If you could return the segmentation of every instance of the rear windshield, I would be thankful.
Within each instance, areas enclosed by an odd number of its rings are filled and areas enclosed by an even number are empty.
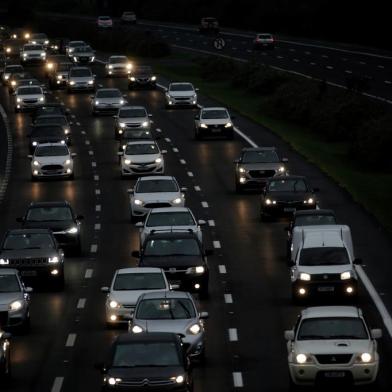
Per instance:
[[[147,180],[143,181],[139,181],[136,190],[137,193],[148,193],[169,192],[178,192],[179,190],[177,184],[172,180]]]
[[[166,283],[162,273],[122,273],[117,275],[113,286],[113,290],[117,291],[136,290],[155,290],[166,289]]]
[[[192,226],[197,225],[189,211],[183,212],[167,212],[151,213],[148,218],[146,222],[146,227],[169,226]]]

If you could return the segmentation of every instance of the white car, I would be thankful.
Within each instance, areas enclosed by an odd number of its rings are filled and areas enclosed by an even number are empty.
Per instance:
[[[74,168],[73,159],[76,155],[76,153],[71,153],[66,144],[58,143],[44,143],[42,144],[38,144],[33,155],[27,155],[31,160],[31,172],[32,180],[53,177],[63,177],[74,178]]]
[[[141,218],[144,218],[151,208],[169,207],[183,207],[185,203],[185,196],[183,192],[187,191],[187,187],[180,188],[176,179],[172,176],[147,176],[145,177],[139,177],[135,185],[134,189],[129,189],[128,192],[130,196],[131,222],[135,222]]]
[[[21,63],[36,62],[42,62],[46,60],[46,52],[44,46],[39,44],[35,45],[31,44],[25,44],[21,50],[20,55],[20,59]]]
[[[70,57],[71,57],[76,47],[86,46],[88,44],[84,41],[70,41],[66,46],[66,55]]]
[[[151,268],[127,268],[116,270],[110,287],[102,287],[101,291],[107,294],[105,306],[106,312],[106,321],[108,325],[113,325],[121,323],[128,323],[132,316],[138,299],[141,294],[155,291],[170,290],[170,286],[162,269],[158,268]]]
[[[23,111],[24,110],[33,109],[44,104],[45,100],[45,95],[43,89],[39,86],[23,86],[17,88],[14,94],[15,96],[15,112]]]
[[[130,74],[132,70],[132,64],[126,56],[113,55],[115,56],[110,56],[106,65],[105,66],[106,76],[126,76]]]
[[[136,24],[137,20],[136,15],[134,12],[130,11],[124,11],[121,17],[121,22],[124,23],[129,23]]]
[[[121,166],[121,173],[122,177],[129,176],[138,176],[156,174],[164,174],[165,168],[163,154],[167,153],[166,149],[161,151],[155,141],[146,140],[140,141],[127,142],[125,150],[117,153],[121,158],[120,164]]]
[[[198,89],[195,89],[191,83],[181,82],[172,82],[166,90],[165,96],[166,100],[166,108],[177,106],[186,106],[197,107],[197,93]]]
[[[314,386],[318,381],[321,385],[327,381],[340,381],[344,382],[351,381],[354,385],[371,384],[376,380],[379,367],[379,357],[376,339],[381,338],[383,332],[379,329],[370,330],[366,323],[361,310],[355,307],[347,306],[324,306],[322,307],[313,307],[303,310],[292,330],[285,331],[284,335],[287,342],[288,362],[291,384],[294,388],[298,386]]]
[[[91,96],[92,112],[93,115],[96,115],[100,113],[110,113],[116,112],[127,103],[126,96],[122,94],[120,90],[116,88],[101,88],[96,91],[95,96]]]
[[[202,108],[199,113],[199,114],[195,116],[195,123],[194,127],[195,131],[195,139],[200,140],[206,135],[223,135],[229,139],[233,139],[234,132],[233,129],[234,128],[232,118],[229,113],[227,109],[223,107],[209,107],[207,108]]]
[[[49,39],[45,33],[32,33],[28,42],[34,45],[42,45],[45,47],[46,47],[50,44]]]
[[[69,71],[67,83],[67,93],[77,90],[84,90],[95,91],[95,75],[93,75],[90,68],[86,67],[72,67]]]
[[[115,122],[114,126],[115,136],[116,139],[119,139],[125,130],[137,130],[150,131],[152,121],[150,120],[151,116],[147,111],[145,107],[141,106],[124,106],[120,108],[116,116],[114,116]]]
[[[113,21],[111,17],[107,16],[98,16],[97,21],[97,26],[100,28],[112,28],[113,26]]]
[[[202,232],[201,227],[207,223],[203,220],[196,220],[190,209],[186,207],[172,207],[168,208],[154,208],[150,210],[144,222],[140,222],[136,223],[136,227],[138,227],[140,231],[140,243],[143,244],[148,235],[153,231],[157,232],[170,231],[193,231],[197,236],[200,242],[202,243]]]

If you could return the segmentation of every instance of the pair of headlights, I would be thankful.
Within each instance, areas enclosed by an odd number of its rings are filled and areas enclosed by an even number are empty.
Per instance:
[[[129,159],[125,159],[124,162],[127,166],[128,165],[132,164],[132,161]],[[155,163],[159,164],[160,163],[162,162],[162,158],[157,158],[156,160],[155,158]]]
[[[346,271],[340,274],[340,279],[343,280],[347,280],[352,278],[353,276],[352,272],[350,271]],[[311,275],[307,273],[300,273],[299,278],[300,280],[305,281],[310,281],[311,279]]]
[[[312,356],[305,354],[301,353],[296,355],[296,361],[298,364],[313,363],[314,361],[312,357]],[[371,354],[369,353],[362,353],[357,356],[356,361],[357,362],[363,363],[367,363],[371,362],[373,358]]]
[[[187,329],[187,333],[189,334],[196,335],[200,333],[202,329],[200,325],[201,324],[196,323],[194,324],[193,324]],[[138,325],[134,325],[131,330],[131,331],[136,334],[145,332],[144,331],[144,329]]]

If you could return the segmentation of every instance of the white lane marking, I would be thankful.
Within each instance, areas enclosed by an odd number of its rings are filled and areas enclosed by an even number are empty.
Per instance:
[[[70,333],[67,338],[65,346],[68,347],[73,347],[75,343],[77,335],[73,333]]]
[[[291,52],[295,52],[295,49],[294,48],[290,48],[289,51]]]
[[[277,56],[276,55],[277,59],[284,59],[284,56],[279,56],[281,55]]]
[[[53,385],[51,389],[51,392],[59,392],[61,391],[64,379],[64,377],[56,377],[54,381]]]
[[[86,135],[86,132],[82,130],[81,133],[84,135]]]
[[[96,253],[98,249],[98,245],[96,244],[92,244],[90,248],[90,252],[92,253]]]
[[[94,179],[95,181],[99,181],[99,175],[94,175]]]
[[[95,61],[102,64],[106,64],[106,62],[102,60],[98,59],[95,59]]]
[[[384,69],[385,67],[382,65],[381,65],[376,66],[380,69]]]
[[[96,167],[97,165],[95,161],[91,162],[92,167]]]
[[[362,61],[360,61],[359,64],[364,65],[366,65],[366,62]]]
[[[78,301],[77,305],[77,309],[84,309],[85,307],[86,302],[86,298],[80,298]]]
[[[229,328],[228,331],[229,336],[229,340],[230,342],[234,342],[238,341],[238,335],[237,328]]]
[[[156,132],[160,133],[163,131],[159,128],[156,128]],[[160,88],[164,89],[165,87],[159,84],[157,84]]]
[[[95,193],[96,195],[100,195],[101,194],[101,190],[99,189],[95,189]]]
[[[194,174],[192,172],[188,171],[187,174],[189,177],[194,177]]]
[[[224,265],[219,265],[218,267],[220,275],[221,274],[226,274],[227,272],[226,266]]]
[[[101,210],[101,205],[96,205],[95,207],[95,211],[98,212],[102,211]]]
[[[243,381],[242,373],[240,372],[233,372],[233,379],[234,387],[238,388],[242,388],[244,386]]]
[[[201,190],[200,186],[196,186],[198,185],[194,186],[194,190],[197,192],[200,192]]]
[[[301,61],[298,59],[293,59],[293,61],[297,63]]]
[[[317,64],[315,62],[311,62],[310,65],[315,66]]]
[[[224,300],[226,304],[232,304],[233,302],[232,294],[224,294]]]
[[[74,120],[76,117],[73,113],[71,116]]]
[[[236,127],[234,127],[234,131],[244,139],[253,147],[258,147],[256,143],[241,131]]]
[[[310,55],[312,53],[309,51],[305,51],[306,56],[307,55]]]
[[[79,126],[81,125],[80,122],[76,122],[76,125]]]
[[[12,135],[9,124],[8,117],[2,105],[0,103],[0,115],[3,117],[3,121],[6,129],[7,141],[7,153],[5,169],[3,180],[0,189],[0,204],[2,201],[4,196],[7,189],[8,184],[11,172],[12,165],[13,147]]]
[[[211,227],[215,227],[215,221],[213,220],[208,220],[208,225]]]
[[[179,152],[178,148],[174,147],[172,148],[173,152],[178,153]]]
[[[232,50],[237,50],[237,48],[236,47],[232,47]]]
[[[327,55],[323,55],[320,57],[325,58],[329,58],[329,56]]]
[[[168,143],[172,142],[171,141],[171,140],[172,139],[168,138],[163,139]]]
[[[327,69],[332,70],[335,68],[332,66],[326,66]]]
[[[385,79],[384,83],[389,85],[392,84],[392,81],[386,80]]]
[[[352,71],[350,70],[345,70],[345,73],[350,74],[352,74]]]
[[[214,240],[213,242],[213,246],[215,249],[219,249],[221,248],[221,244],[220,241]]]
[[[94,155],[94,152],[91,150],[88,152],[90,156]]]
[[[209,206],[208,202],[204,201],[202,201],[201,204],[203,208],[208,208]]]
[[[183,159],[181,159],[179,160],[181,164],[185,165],[186,163],[187,162]]]
[[[92,278],[93,273],[93,269],[86,269],[85,274],[85,279],[89,279]]]
[[[253,51],[249,49],[248,50],[247,48],[247,52],[250,53]]]
[[[94,230],[98,231],[99,230],[101,229],[101,224],[100,223],[96,223],[94,226]]]
[[[85,143],[86,145],[90,145],[90,141],[88,140],[86,140]]]

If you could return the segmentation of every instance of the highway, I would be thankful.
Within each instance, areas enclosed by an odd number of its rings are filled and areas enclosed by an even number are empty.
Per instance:
[[[131,104],[145,105],[153,116],[155,132],[161,149],[167,149],[166,172],[176,177],[181,186],[187,186],[186,202],[197,218],[209,221],[204,233],[207,248],[215,248],[215,255],[209,258],[211,299],[200,302],[200,309],[209,311],[210,318],[207,322],[207,360],[205,365],[195,369],[195,391],[286,391],[288,387],[287,355],[283,332],[294,324],[301,307],[292,305],[289,272],[285,259],[286,221],[259,222],[259,194],[253,193],[235,194],[233,161],[248,143],[237,134],[234,141],[218,140],[193,141],[193,117],[197,111],[186,109],[165,110],[162,90],[128,92],[125,79],[105,79],[103,66],[99,63],[93,66],[99,86],[111,86],[121,88]],[[132,187],[133,180],[121,180],[117,154],[118,142],[113,139],[113,120],[111,116],[92,117],[89,93],[68,94],[64,91],[54,91],[52,99],[64,103],[72,112],[73,151],[78,154],[75,160],[75,181],[31,182],[26,135],[31,121],[29,114],[13,114],[13,97],[9,96],[5,87],[1,87],[0,101],[7,113],[13,140],[12,149],[13,159],[10,180],[0,208],[0,235],[10,228],[19,227],[14,218],[22,215],[31,201],[69,200],[77,214],[84,215],[82,234],[83,256],[66,258],[66,287],[64,292],[48,292],[38,288],[32,295],[32,331],[26,335],[15,335],[12,340],[13,378],[1,386],[1,391],[58,392],[99,391],[102,376],[93,368],[94,362],[103,361],[113,338],[124,330],[106,330],[104,320],[104,296],[99,287],[110,284],[114,269],[137,265],[130,252],[138,247],[138,232],[130,222],[127,189]],[[320,207],[335,209],[340,222],[351,225],[356,253],[365,263],[364,270],[376,289],[377,296],[371,298],[366,287],[361,287],[359,302],[373,327],[383,327],[384,337],[379,343],[381,366],[378,384],[371,391],[389,391],[392,387],[392,374],[388,371],[392,360],[391,336],[388,332],[392,322],[389,315],[383,320],[374,303],[382,299],[388,313],[392,312],[391,264],[390,259],[392,248],[390,239],[374,220],[337,185],[317,168],[306,161],[267,129],[237,114],[235,125],[257,145],[277,146],[281,155],[288,158],[290,173],[306,175],[314,186],[320,188]],[[278,50],[263,56],[279,65],[277,55],[305,58],[305,52],[296,47],[301,56],[280,45]],[[182,45],[193,36],[164,30],[162,34]],[[311,58],[318,58],[316,70],[329,62],[321,56],[322,50],[312,50]],[[199,103],[205,106],[218,104],[201,95]],[[333,62],[336,69],[331,71],[331,81],[344,67]],[[247,50],[228,48],[230,55],[238,51],[245,59]],[[6,138],[5,124],[1,122],[0,139]],[[43,74],[37,67],[30,70],[43,80]],[[386,65],[388,60],[376,58],[374,64]],[[355,55],[347,55],[352,69]],[[167,85],[168,81],[160,78],[160,85]],[[198,36],[202,49],[204,40]],[[6,159],[2,149],[1,159]],[[99,56],[103,62],[107,56]]]

